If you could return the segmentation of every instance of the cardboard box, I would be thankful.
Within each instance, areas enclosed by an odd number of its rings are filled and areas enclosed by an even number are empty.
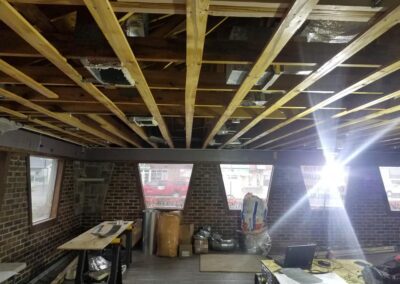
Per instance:
[[[192,239],[194,232],[194,224],[189,224],[187,225],[180,225],[180,231],[179,240],[179,244],[192,244]]]
[[[180,245],[179,246],[179,257],[191,257],[193,254],[193,248],[191,244],[182,244]]]
[[[208,241],[207,239],[205,240],[195,240],[194,243],[194,250],[195,254],[203,254],[208,253]]]

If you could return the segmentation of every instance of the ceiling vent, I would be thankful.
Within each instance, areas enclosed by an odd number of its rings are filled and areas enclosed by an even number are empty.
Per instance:
[[[120,63],[115,61],[113,62],[106,62],[99,60],[90,60],[86,58],[81,60],[82,64],[93,76],[100,84],[105,85],[110,85],[120,87],[131,87],[135,85],[135,81],[131,77],[127,71],[122,67]]]
[[[221,142],[217,142],[215,141],[217,140],[213,139],[209,142],[209,146],[219,146],[223,144]]]
[[[133,123],[134,123],[140,127],[154,127],[158,126],[158,124],[156,120],[152,117],[138,117],[134,116],[136,117],[130,117],[129,120],[130,121]]]
[[[227,135],[236,133],[237,132],[233,130],[229,130],[226,126],[223,126],[217,133],[217,135]]]
[[[267,98],[268,94],[262,93],[249,93],[241,103],[241,106],[266,106],[264,105],[268,102]]]
[[[227,145],[233,146],[237,146],[242,144],[240,140],[236,140],[231,142]]]
[[[229,85],[238,85],[242,84],[242,83],[248,74],[250,70],[250,66],[249,65],[245,65],[237,64],[239,65],[232,64],[228,64],[226,67],[226,84]],[[264,85],[271,74],[271,73],[272,72],[268,71],[262,75],[256,83],[255,85],[258,86]]]
[[[7,132],[14,131],[18,130],[18,129],[22,128],[23,125],[14,121],[12,121],[8,119],[4,118],[0,118],[0,134],[3,134]]]
[[[124,29],[127,37],[144,37],[147,35],[148,31],[148,15],[146,14],[134,14],[128,18],[125,22],[124,25]]]

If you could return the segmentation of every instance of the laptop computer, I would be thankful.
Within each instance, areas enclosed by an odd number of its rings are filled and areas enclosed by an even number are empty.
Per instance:
[[[306,244],[308,245],[289,246],[286,248],[285,257],[277,257],[275,260],[276,263],[282,267],[287,268],[294,268],[311,269],[312,264],[314,256],[316,249],[316,244]]]

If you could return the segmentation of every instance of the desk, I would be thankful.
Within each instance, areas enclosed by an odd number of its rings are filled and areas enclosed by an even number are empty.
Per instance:
[[[364,284],[363,277],[362,279],[361,272],[363,267],[356,264],[353,262],[357,259],[343,259],[327,260],[334,263],[333,267],[326,268],[318,265],[317,261],[322,259],[315,259],[313,262],[312,270],[324,272],[328,272],[330,271],[334,272],[341,277],[348,283],[353,284]],[[281,268],[278,264],[276,264],[274,260],[262,260],[262,265],[266,268],[271,272],[274,273],[278,272]]]
[[[102,231],[108,231],[115,223],[115,221],[106,221],[92,228],[71,240],[60,246],[58,249],[65,250],[74,250],[79,251],[78,267],[76,272],[75,283],[78,284],[83,284],[84,282],[83,276],[88,269],[88,262],[87,251],[97,251],[105,249],[107,246],[111,245],[112,249],[112,261],[111,270],[108,283],[115,284],[122,284],[122,282],[120,252],[121,246],[121,239],[118,237],[125,233],[127,237],[127,243],[131,245],[132,231],[132,221],[125,221],[117,224],[122,226],[115,232],[105,237],[100,237],[92,233],[99,231],[99,228],[103,228]],[[126,263],[128,267],[131,261],[131,246],[127,245],[127,256]]]
[[[16,275],[26,267],[26,263],[0,263],[0,283],[2,283]]]

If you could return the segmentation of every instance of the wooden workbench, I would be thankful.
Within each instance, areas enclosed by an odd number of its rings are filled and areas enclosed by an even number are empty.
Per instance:
[[[93,234],[100,226],[104,226],[104,230],[112,226],[111,221],[105,221],[94,227],[90,229],[73,239],[61,245],[58,249],[65,250],[102,250],[108,245],[115,239],[127,230],[127,229],[132,227],[133,221],[125,221],[119,230],[115,233],[107,237],[101,238]]]
[[[329,272],[333,272],[343,278],[347,283],[354,284],[363,284],[365,283],[361,275],[361,270],[362,272],[363,267],[358,265],[354,263],[357,259],[343,259],[327,260],[334,264],[333,267],[326,268],[318,265],[317,262],[322,259],[314,259],[312,269],[314,271]],[[267,259],[269,260],[263,260],[261,261],[264,266],[267,267],[270,272],[274,273],[278,272],[281,268],[278,264],[276,264],[274,260]]]
[[[112,249],[111,271],[110,271],[108,283],[113,284],[122,284],[121,263],[120,255],[121,243],[121,239],[119,238],[122,234],[126,234],[127,238],[127,244],[131,244],[132,236],[132,229],[133,221],[119,221],[117,225],[122,226],[115,232],[105,237],[100,237],[94,233],[98,232],[101,227],[101,232],[109,232],[113,225],[116,225],[116,221],[105,221],[81,234],[73,239],[58,247],[58,249],[79,251],[79,257],[75,280],[75,284],[84,284],[84,276],[88,269],[88,251],[101,251],[110,245]],[[127,245],[126,263],[128,267],[131,261],[131,245]]]

